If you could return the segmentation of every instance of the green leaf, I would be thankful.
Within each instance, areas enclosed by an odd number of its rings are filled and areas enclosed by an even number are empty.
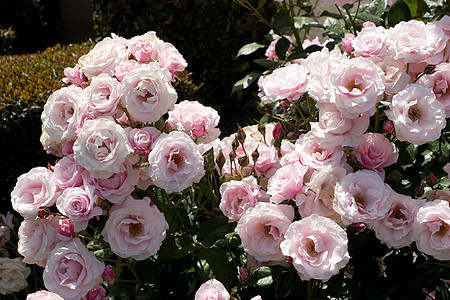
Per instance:
[[[262,73],[257,71],[253,71],[247,75],[242,79],[236,82],[233,86],[231,94],[243,89],[246,89],[249,85],[260,77]]]
[[[309,17],[294,17],[293,19],[295,28],[300,30],[305,27],[317,27],[321,25],[318,23],[313,19]]]
[[[260,267],[253,272],[247,284],[259,287],[265,287],[269,286],[273,284],[273,280],[271,272],[271,269],[268,267]]]
[[[214,275],[216,279],[222,283],[229,290],[233,277],[233,269],[229,261],[225,251],[216,247],[212,247],[214,248],[206,249],[200,251],[199,256],[208,262],[210,269]]]
[[[282,35],[283,28],[289,24],[289,12],[286,10],[281,10],[274,16],[273,21],[273,25],[272,27],[274,32],[279,35]]]
[[[217,200],[212,189],[211,189],[207,183],[207,178],[205,177],[198,183],[197,184],[198,186],[203,193],[206,198],[211,201],[211,202],[216,203]]]
[[[203,244],[203,245],[208,246],[214,243],[218,240],[223,238],[226,234],[233,231],[236,225],[235,223],[229,223],[227,217],[222,215],[220,216],[214,216],[208,219],[200,225],[197,235],[197,240]]]
[[[188,255],[188,254],[196,249],[194,241],[191,236],[185,233],[182,233],[175,236],[165,239],[162,244],[158,253],[158,260],[173,260],[182,258]]]
[[[424,0],[403,0],[403,2],[407,4],[409,8],[412,15],[413,15],[417,14],[422,15],[427,12],[431,11],[430,10],[427,4]]]
[[[214,151],[213,147],[203,154],[204,160],[204,167],[205,171],[210,173],[211,172],[214,170],[215,162]]]
[[[308,54],[306,53],[308,52],[302,51],[297,51],[299,52],[295,52],[289,55],[288,60],[289,61],[296,59],[305,58],[306,58]]]
[[[283,37],[282,38],[278,40],[275,46],[275,50],[276,54],[280,60],[285,60],[286,56],[286,52],[287,52],[291,45],[290,41],[287,38]]]
[[[274,70],[277,66],[277,63],[271,60],[261,58],[259,59],[255,59],[254,62],[259,65],[263,66],[265,68],[270,70]]]
[[[94,251],[95,256],[100,260],[107,258],[110,258],[113,254],[113,253],[110,248],[106,248],[102,249]]]
[[[367,13],[363,12],[359,12],[361,13],[358,13],[357,18],[364,22],[369,21],[370,21],[374,23],[378,26],[382,26],[384,24],[384,20],[381,17]]]
[[[241,56],[242,55],[248,55],[255,52],[257,50],[265,47],[265,45],[254,42],[253,43],[247,44],[242,47],[238,52],[237,57]]]
[[[415,160],[418,151],[417,150],[417,146],[413,144],[410,144],[406,149],[406,150],[409,155],[411,159]]]
[[[318,51],[320,51],[324,48],[322,46],[316,45],[312,45],[308,47],[305,50],[306,53],[310,53]]]
[[[266,2],[266,0],[259,0],[258,3],[258,10],[262,9],[264,6]]]
[[[374,0],[376,1],[371,1],[371,3],[363,10],[362,10],[364,13],[379,17],[381,17],[386,9],[387,5],[387,1],[385,0]]]
[[[411,12],[409,7],[406,3],[401,0],[396,0],[398,1],[394,2],[389,11],[388,18],[388,23],[390,27],[394,27],[394,26],[402,21],[407,21],[411,19]]]

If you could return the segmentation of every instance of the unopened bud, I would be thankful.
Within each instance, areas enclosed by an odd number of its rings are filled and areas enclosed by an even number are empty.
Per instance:
[[[260,135],[265,136],[266,132],[266,128],[264,124],[260,123],[258,123],[258,131],[262,134]]]
[[[354,223],[356,224],[354,225],[357,232],[361,232],[365,231],[367,227],[365,223],[359,222],[358,223]]]
[[[43,218],[51,214],[50,213],[50,212],[47,211],[43,209],[39,209],[38,216],[41,218]]]
[[[256,149],[252,152],[251,156],[252,154],[253,163],[255,164],[258,159],[260,155],[258,150]]]
[[[438,182],[438,181],[435,175],[431,174],[427,177],[426,182],[427,184],[432,187],[433,186],[437,184]]]
[[[248,156],[246,155],[238,158],[238,162],[241,167],[245,167],[248,166],[249,162]]]
[[[104,271],[102,275],[103,276],[105,280],[109,281],[113,279],[115,275],[114,269],[113,266],[109,265],[106,265]]]
[[[272,134],[275,139],[277,139],[281,137],[282,129],[282,125],[281,123],[277,123],[275,126]]]
[[[239,146],[239,141],[237,137],[237,135],[234,140],[232,142],[232,147],[233,151],[236,151]]]
[[[280,106],[284,109],[286,110],[290,108],[290,105],[289,101],[285,100],[280,100]]]
[[[236,136],[238,141],[241,145],[243,145],[246,137],[246,135],[242,128],[239,125],[237,134]]]
[[[230,152],[229,157],[231,161],[234,161],[236,159],[236,155],[235,151],[231,151],[233,152]]]
[[[388,121],[385,121],[383,125],[383,129],[388,133],[392,133],[392,132],[394,129],[394,123],[390,120],[386,120]]]
[[[246,177],[252,175],[253,171],[253,167],[251,166],[246,166],[242,168],[241,171],[242,175]]]
[[[73,221],[69,219],[60,219],[59,222],[57,231],[57,235],[60,240],[64,241],[68,241],[72,240],[75,236],[74,225]]]
[[[423,73],[424,74],[429,75],[434,73],[435,71],[436,66],[434,65],[427,65],[424,70]]]
[[[219,151],[219,153],[216,158],[216,163],[219,169],[219,170],[223,170],[222,169],[226,161],[225,157],[221,148]]]
[[[242,267],[238,267],[238,269],[239,279],[243,282],[247,282],[250,277],[250,273],[247,269]]]
[[[293,258],[290,256],[286,256],[286,260],[290,263],[294,262],[293,261]]]

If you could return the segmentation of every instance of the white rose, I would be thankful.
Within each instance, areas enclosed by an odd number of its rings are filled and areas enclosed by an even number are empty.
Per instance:
[[[32,270],[23,263],[21,258],[15,258],[13,259],[0,257],[0,293],[4,295],[11,294],[19,291],[29,286],[26,280]]]

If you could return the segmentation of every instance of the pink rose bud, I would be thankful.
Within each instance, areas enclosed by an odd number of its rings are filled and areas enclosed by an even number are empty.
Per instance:
[[[104,271],[102,275],[103,276],[105,280],[109,281],[113,279],[115,275],[114,269],[112,265],[106,265]]]
[[[359,222],[360,223],[355,223],[355,229],[359,232],[363,232],[366,228],[366,224]]]
[[[280,101],[280,106],[284,109],[289,109],[290,105],[289,101],[283,100]]]
[[[95,300],[110,299],[105,297],[106,295],[106,291],[102,286],[98,285],[88,292],[86,296],[81,298],[81,300]]]
[[[76,86],[79,86],[83,84],[84,82],[84,78],[83,74],[80,69],[80,67],[77,63],[74,68],[66,67],[64,70],[64,75],[67,77],[63,79],[64,84],[65,83],[71,83]]]
[[[363,23],[363,28],[365,28],[376,27],[375,23],[374,23],[370,21],[367,21]]]
[[[248,270],[246,268],[240,267],[239,266],[238,271],[240,280],[244,282],[248,281],[249,277],[250,279],[250,274]]]
[[[275,126],[275,127],[272,134],[274,135],[272,136],[276,139],[280,137],[282,129],[282,125],[281,123],[277,123]]]
[[[392,121],[390,120],[386,120],[388,121],[385,121],[383,125],[383,129],[388,133],[392,133],[393,129],[394,129],[394,125]]]
[[[356,38],[355,35],[351,34],[346,34],[344,38],[342,40],[344,48],[347,53],[349,53],[353,50],[352,41],[353,40]]]
[[[63,241],[68,241],[72,240],[75,236],[74,225],[73,221],[69,219],[60,219],[59,221],[57,233],[58,238]]]
[[[288,262],[292,263],[293,262],[293,258],[291,256],[287,256],[286,259]]]
[[[438,182],[438,181],[435,175],[431,174],[430,174],[427,179],[427,184],[431,186],[433,186],[437,184]]]
[[[43,209],[39,209],[38,216],[41,218],[43,218],[51,214],[50,213],[50,212],[47,211]]]

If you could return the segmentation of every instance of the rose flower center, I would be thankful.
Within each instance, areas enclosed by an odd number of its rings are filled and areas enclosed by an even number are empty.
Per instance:
[[[143,227],[141,223],[133,223],[129,224],[129,234],[133,237],[135,237],[141,233]]]
[[[306,251],[310,256],[315,257],[319,255],[319,251],[318,253],[315,248],[315,244],[313,240],[309,239],[308,239],[305,246],[306,246]]]
[[[184,160],[184,157],[181,155],[177,153],[175,154],[173,154],[172,157],[173,162],[178,166],[176,167],[180,167],[182,164]]]
[[[364,207],[366,203],[365,198],[360,195],[356,195],[354,198],[354,199],[356,203],[359,207]]]
[[[412,106],[411,106],[408,111],[408,117],[414,122],[420,119],[421,117],[421,112],[417,106],[417,104]]]
[[[396,206],[393,210],[390,216],[391,218],[395,219],[399,219],[406,220],[406,216],[401,212],[401,208],[398,206]]]
[[[449,225],[443,221],[441,219],[440,223],[441,221],[439,232],[438,230],[435,234],[442,237],[443,236],[447,233],[449,229]]]

